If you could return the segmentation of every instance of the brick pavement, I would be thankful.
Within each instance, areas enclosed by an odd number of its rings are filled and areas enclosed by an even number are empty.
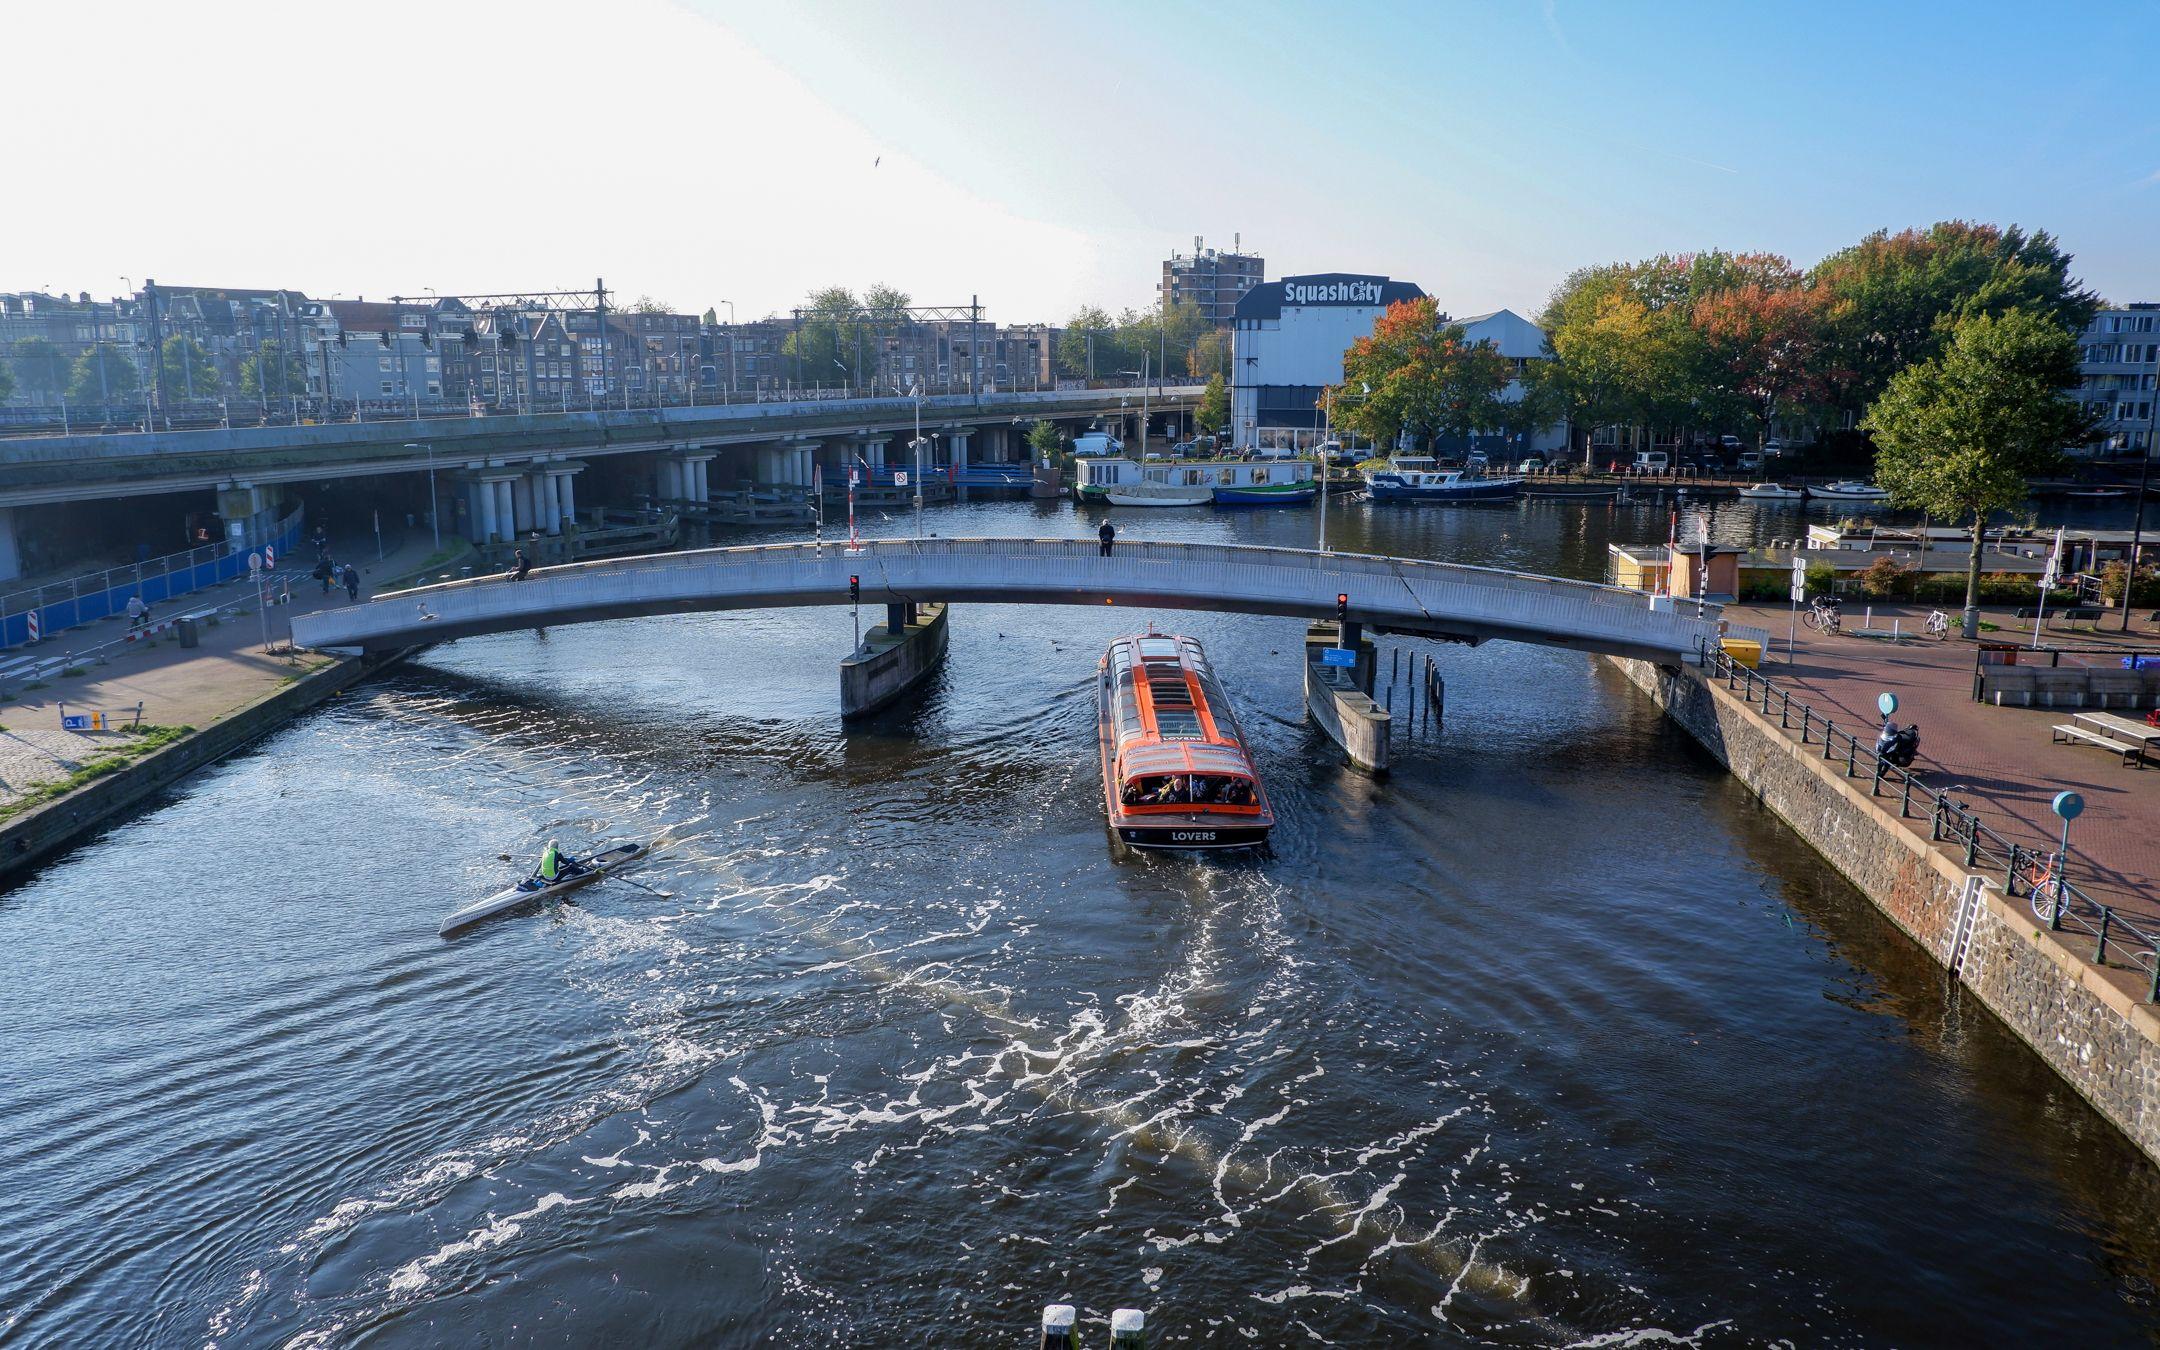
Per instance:
[[[201,626],[199,646],[183,650],[171,629],[154,639],[107,649],[101,661],[87,656],[81,676],[51,675],[38,690],[11,684],[0,698],[0,803],[9,802],[37,784],[66,776],[86,760],[124,740],[123,733],[74,733],[59,730],[61,700],[74,709],[130,710],[141,701],[144,722],[203,728],[335,658],[309,653],[294,656],[264,652],[264,617],[253,601],[254,585],[244,580],[192,593],[158,607],[156,618],[167,618],[209,607],[241,604],[223,613],[217,626]],[[389,581],[410,574],[434,552],[430,537],[418,532],[377,562],[372,537],[334,555],[352,560],[363,576],[363,600],[380,580]],[[349,602],[341,587],[325,596],[303,566],[290,572],[292,603],[271,607],[269,631],[274,644],[284,644],[292,615]],[[128,621],[118,617],[52,636],[36,650],[80,651],[125,637]]]
[[[1885,689],[1899,696],[1898,722],[1920,724],[1922,782],[1948,788],[2005,839],[2053,851],[2060,827],[2049,806],[2054,794],[2067,788],[2081,792],[2088,806],[2071,830],[2071,880],[2098,901],[2160,922],[2160,766],[2135,769],[2097,748],[2054,743],[2049,728],[2069,715],[2064,709],[1999,708],[1972,700],[1975,645],[1960,638],[1899,643],[1842,635],[1825,637],[1800,626],[1791,663],[1785,658],[1789,611],[1783,606],[1734,605],[1726,613],[1736,623],[1764,626],[1777,636],[1761,670],[1842,727],[1859,729],[1865,742],[1881,722],[1875,699]],[[2043,645],[2160,649],[2160,633],[2137,611],[2129,635],[2048,630]],[[2031,622],[2012,620],[2004,608],[1983,611],[1983,617],[2003,627],[1988,640],[2032,642]],[[1907,632],[1923,626],[1929,606],[1875,606],[1876,627],[1898,618]],[[1847,627],[1859,627],[1862,607],[1848,603]]]

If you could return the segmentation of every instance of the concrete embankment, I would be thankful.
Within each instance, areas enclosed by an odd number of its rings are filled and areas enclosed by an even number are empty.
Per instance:
[[[0,826],[0,877],[24,869],[79,841],[85,835],[182,780],[285,724],[296,716],[407,654],[400,652],[336,662],[240,708],[215,723],[43,805],[28,810]]]
[[[1926,823],[1899,819],[1897,799],[1871,797],[1869,777],[1845,778],[1842,760],[1827,761],[1722,688],[1692,671],[1608,658],[1866,896],[1871,902],[1942,965],[2148,1156],[2160,1162],[2160,1013],[2049,932],[2026,905],[2004,895],[1998,880],[1969,871],[1928,839]]]

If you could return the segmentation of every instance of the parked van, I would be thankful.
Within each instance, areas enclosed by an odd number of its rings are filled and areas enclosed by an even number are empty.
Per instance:
[[[1669,457],[1665,451],[1638,451],[1635,455],[1633,468],[1639,473],[1663,473],[1669,468]]]

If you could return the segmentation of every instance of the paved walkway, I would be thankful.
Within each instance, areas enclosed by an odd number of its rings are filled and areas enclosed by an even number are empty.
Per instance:
[[[335,659],[307,652],[296,657],[264,651],[265,616],[254,601],[255,586],[244,580],[196,592],[161,606],[153,618],[168,618],[214,606],[221,610],[217,626],[200,626],[198,647],[183,650],[173,630],[132,644],[118,643],[127,633],[126,618],[113,618],[54,636],[38,649],[85,652],[82,676],[50,675],[41,689],[10,683],[0,697],[0,804],[12,801],[39,784],[66,776],[87,761],[126,742],[125,732],[76,733],[59,730],[62,700],[73,710],[131,711],[140,701],[145,723],[205,727],[301,676],[331,663]],[[415,532],[378,562],[372,535],[348,551],[332,549],[341,562],[349,557],[361,572],[363,601],[379,581],[391,581],[413,572],[435,551],[428,533]],[[340,587],[326,596],[307,572],[308,564],[279,572],[290,580],[291,604],[270,607],[267,626],[272,643],[284,647],[292,615],[350,602]]]
[[[1777,638],[1761,670],[1843,728],[1860,728],[1865,742],[1881,720],[1875,704],[1880,692],[1895,692],[1901,704],[1896,720],[1922,727],[1919,769],[1928,784],[1958,787],[1950,795],[1975,810],[1989,827],[2016,843],[2054,850],[2061,826],[2049,807],[2055,793],[2069,788],[2083,794],[2088,808],[2072,827],[2070,878],[2093,898],[2127,913],[2160,922],[2160,767],[2132,768],[2100,749],[2053,743],[2049,728],[2070,715],[2063,709],[2000,708],[1972,700],[1976,645],[1960,639],[1898,643],[1843,635],[1826,637],[1800,626],[1792,663],[1786,661],[1787,609],[1737,604],[1726,611],[1735,622],[1767,627]],[[2114,631],[2112,615],[2106,633],[2048,629],[2043,645],[2160,650],[2160,633],[2136,610],[2128,638]],[[1894,617],[1907,632],[1923,626],[1928,606],[1876,606],[1875,626],[1886,629]],[[1984,638],[2032,643],[2031,622],[2010,619],[2008,608],[1983,613],[2002,628]],[[1860,626],[1862,606],[1848,603],[1847,625]]]

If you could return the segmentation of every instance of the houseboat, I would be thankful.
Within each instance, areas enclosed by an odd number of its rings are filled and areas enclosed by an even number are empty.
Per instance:
[[[1310,460],[1191,460],[1135,462],[1122,457],[1077,460],[1074,493],[1081,500],[1098,500],[1121,506],[1188,506],[1212,503],[1225,506],[1297,505],[1312,501],[1318,489]]]
[[[1084,501],[1105,501],[1112,488],[1134,486],[1141,482],[1140,466],[1136,461],[1119,456],[1076,458],[1073,491],[1076,500]]]
[[[1524,479],[1473,477],[1459,471],[1441,471],[1435,458],[1416,456],[1391,457],[1386,468],[1368,472],[1365,479],[1369,495],[1374,501],[1430,502],[1436,503],[1513,501],[1520,493]]]
[[[1120,844],[1138,849],[1209,850],[1248,848],[1264,845],[1274,819],[1228,699],[1213,674],[1200,643],[1191,637],[1150,633],[1115,638],[1100,661],[1099,742],[1107,819]]]

